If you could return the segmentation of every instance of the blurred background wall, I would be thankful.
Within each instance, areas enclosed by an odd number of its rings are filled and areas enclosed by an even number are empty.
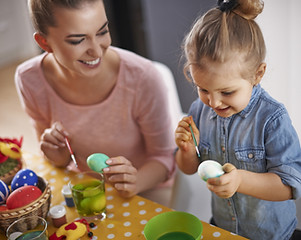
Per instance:
[[[114,45],[131,50],[139,54],[167,65],[173,72],[178,90],[183,111],[187,112],[192,101],[197,96],[195,91],[185,79],[182,72],[181,55],[181,44],[184,37],[197,15],[216,5],[214,0],[163,0],[104,0],[106,5]],[[301,89],[301,83],[299,73],[299,66],[301,55],[300,39],[301,31],[299,25],[301,17],[298,12],[301,2],[297,0],[284,1],[278,0],[266,0],[264,10],[257,20],[263,31],[266,40],[267,50],[267,73],[263,81],[263,85],[273,96],[286,105],[298,132],[301,136],[301,115],[296,106],[300,99],[299,93]],[[32,38],[33,31],[29,21],[26,5],[26,0],[0,0],[0,68],[13,62],[25,59],[38,53],[38,49]]]
[[[216,4],[215,0],[104,0],[107,9],[113,41],[113,45],[128,49],[156,61],[162,62],[170,68],[174,75],[183,111],[187,112],[192,101],[198,96],[191,86],[185,79],[182,72],[182,65],[180,60],[182,39],[189,29],[198,14],[203,13]],[[266,0],[264,12],[256,19],[262,29],[266,40],[267,50],[267,72],[262,83],[263,87],[274,97],[286,105],[296,129],[301,139],[301,113],[299,105],[301,98],[300,64],[301,60],[301,32],[300,28],[301,18],[300,12],[301,6],[301,1],[297,0],[284,1],[278,0]],[[29,20],[26,5],[26,0],[0,0],[0,69],[38,54],[39,50],[32,38],[33,31]],[[210,209],[201,208],[198,199],[204,197],[204,205],[209,205],[209,195],[208,191],[197,192],[189,187],[201,183],[191,182],[192,176],[186,186],[191,195],[187,195],[179,209],[194,213],[206,222],[210,216]],[[297,206],[299,222],[298,226],[301,230],[301,200],[297,200]],[[0,91],[3,86],[4,79],[0,79]],[[1,114],[10,110],[3,108]],[[0,137],[1,131],[6,126],[0,126]],[[7,100],[0,97],[0,102]]]
[[[193,90],[190,83],[185,80],[182,70],[182,65],[180,60],[182,52],[181,47],[183,36],[187,33],[195,18],[201,13],[203,13],[215,5],[215,1],[209,0],[190,0],[188,1],[180,0],[114,0],[105,0],[113,40],[113,44],[133,51],[151,59],[166,64],[172,71],[174,75],[183,110],[187,112],[192,101],[196,98],[197,94]]]
[[[33,40],[32,36],[33,32],[31,25],[28,18],[28,14],[25,0],[0,0],[0,67],[5,66],[16,61],[28,58],[38,52],[36,45]]]

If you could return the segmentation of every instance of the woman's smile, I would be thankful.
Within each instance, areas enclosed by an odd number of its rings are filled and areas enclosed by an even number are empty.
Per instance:
[[[99,66],[101,62],[101,60],[102,59],[98,58],[97,59],[89,61],[79,60],[79,62],[80,62],[88,66],[88,67],[92,67],[94,68]]]

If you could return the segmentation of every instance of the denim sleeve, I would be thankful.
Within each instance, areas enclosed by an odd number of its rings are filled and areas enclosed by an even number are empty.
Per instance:
[[[199,124],[200,114],[202,110],[203,106],[203,103],[202,102],[199,98],[197,99],[192,103],[188,112],[189,113],[187,114],[192,116],[195,123],[198,129],[199,129]]]
[[[293,199],[301,198],[301,152],[300,143],[296,132],[292,124],[287,111],[283,109],[283,110],[274,115],[273,119],[271,119],[267,126],[267,129],[265,137],[265,143],[266,153],[267,167],[268,171],[279,175],[283,183],[288,186],[292,187],[293,193]]]

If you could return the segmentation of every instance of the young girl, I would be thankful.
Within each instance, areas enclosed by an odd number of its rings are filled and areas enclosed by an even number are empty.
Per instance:
[[[301,196],[301,151],[298,138],[285,107],[272,98],[260,85],[261,80],[265,72],[266,66],[264,62],[266,49],[261,30],[253,19],[263,10],[263,3],[259,0],[251,0],[223,1],[219,0],[217,8],[211,9],[203,16],[197,20],[185,39],[184,44],[185,56],[187,60],[184,70],[191,78],[198,90],[199,99],[193,102],[189,111],[189,116],[184,118],[179,122],[175,135],[175,140],[178,147],[176,154],[176,161],[180,169],[187,174],[192,174],[196,172],[201,161],[212,159],[222,164],[225,174],[218,178],[212,178],[207,181],[207,187],[212,193],[212,207],[213,221],[217,226],[251,239],[262,239],[277,240],[289,239],[293,233],[297,223],[294,199]],[[197,157],[189,125],[191,125],[198,142],[198,146],[201,157]]]
[[[34,38],[39,46],[46,52],[27,61],[18,67],[15,78],[16,84],[22,104],[32,121],[43,153],[50,162],[59,167],[69,167],[74,169],[64,138],[68,137],[81,171],[89,169],[86,163],[87,157],[93,153],[104,153],[111,158],[106,162],[110,166],[104,170],[109,182],[125,197],[130,197],[139,193],[163,204],[167,204],[170,191],[170,182],[166,184],[164,188],[157,188],[159,184],[167,182],[171,178],[175,165],[173,154],[175,146],[167,108],[167,100],[163,80],[151,61],[128,51],[110,46],[111,40],[103,0],[30,0],[29,4],[32,21],[36,31]]]

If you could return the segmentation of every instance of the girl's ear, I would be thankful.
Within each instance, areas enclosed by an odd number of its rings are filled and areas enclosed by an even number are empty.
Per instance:
[[[37,43],[41,49],[42,49],[47,52],[52,52],[52,50],[47,41],[45,37],[41,34],[36,32],[35,34],[34,32],[34,38]]]
[[[261,63],[257,69],[256,71],[255,78],[255,85],[259,84],[265,73],[266,67],[266,63]]]

